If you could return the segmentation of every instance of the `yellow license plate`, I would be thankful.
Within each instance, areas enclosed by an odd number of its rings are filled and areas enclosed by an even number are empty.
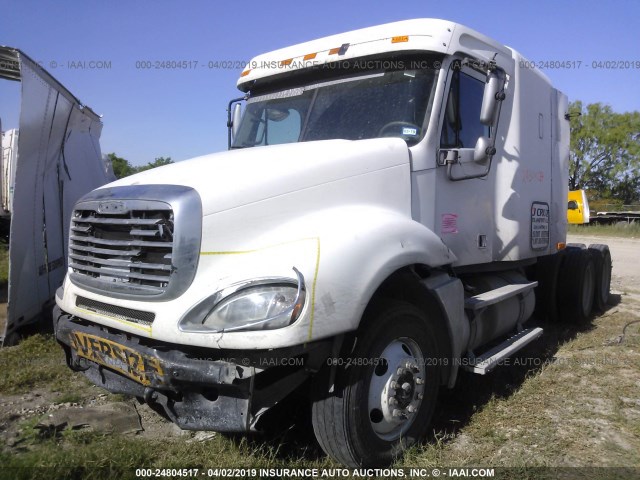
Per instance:
[[[94,335],[73,331],[71,335],[71,346],[78,356],[99,364],[121,373],[126,376],[145,386],[151,385],[152,381],[162,382],[164,371],[159,359],[139,353],[134,349]]]

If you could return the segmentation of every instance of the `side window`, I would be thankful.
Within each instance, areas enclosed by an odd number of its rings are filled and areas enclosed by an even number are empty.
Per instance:
[[[477,140],[481,136],[490,136],[489,127],[479,122],[484,90],[484,82],[456,69],[453,76],[447,102],[441,137],[441,148],[474,148]]]
[[[301,118],[299,112],[293,109],[267,109],[267,115],[268,121],[267,125],[268,135],[267,141],[269,145],[289,143],[297,142],[300,134],[301,126]]]
[[[302,120],[305,116],[305,105],[309,101],[301,97],[297,99],[287,98],[280,101],[274,100],[267,102],[260,101],[254,102],[249,101],[233,144],[235,146],[250,147],[262,145],[271,145],[298,142],[302,125]]]
[[[252,145],[272,145],[297,142],[300,134],[301,124],[301,118],[299,112],[294,109],[290,109],[274,108],[265,108],[261,113],[261,117],[255,123],[255,136],[256,140]]]

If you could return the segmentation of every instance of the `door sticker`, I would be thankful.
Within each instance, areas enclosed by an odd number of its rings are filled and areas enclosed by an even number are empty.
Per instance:
[[[441,234],[457,234],[458,232],[457,223],[458,215],[451,213],[445,213],[441,215]]]
[[[541,250],[549,248],[549,207],[548,203],[538,202],[533,202],[531,208],[531,248],[534,250]]]

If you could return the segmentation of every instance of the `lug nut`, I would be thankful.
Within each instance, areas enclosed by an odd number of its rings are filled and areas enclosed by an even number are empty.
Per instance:
[[[395,381],[391,381],[389,385],[390,388],[392,389],[396,389],[397,387],[397,382]]]
[[[411,385],[407,382],[406,382],[402,385],[402,389],[406,392],[410,391],[411,387]]]
[[[419,377],[416,377],[415,382],[417,385],[421,385],[425,382]]]
[[[398,374],[396,375],[402,375],[402,374],[404,370],[402,368],[398,368],[396,373]]]
[[[407,408],[407,410],[409,413],[413,413],[417,410],[416,409],[413,405],[409,405]]]
[[[398,409],[394,409],[392,413],[392,416],[395,417],[400,417],[404,416],[404,414],[402,410]]]
[[[417,395],[417,399],[420,400],[424,399],[423,398],[423,394],[422,393],[418,393]]]
[[[388,400],[388,404],[391,405],[396,405],[398,402],[396,398],[394,397],[390,397]]]

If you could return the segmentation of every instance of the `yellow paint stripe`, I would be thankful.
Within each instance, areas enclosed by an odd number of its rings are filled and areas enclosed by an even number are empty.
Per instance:
[[[309,237],[300,239],[283,242],[265,247],[250,250],[228,251],[203,251],[199,254],[204,256],[217,255],[229,255],[248,254],[270,249],[289,244],[312,240],[316,240],[316,262],[311,291],[311,306],[309,326],[308,340],[311,340],[312,336],[312,332],[315,314],[315,299],[317,279],[319,271],[320,257],[321,257],[320,248],[320,237]]]
[[[308,337],[309,342],[312,338],[312,332],[314,320],[315,304],[315,300],[316,286],[319,268],[320,258],[320,239],[316,236],[317,245],[316,264],[313,281],[312,290],[312,308],[310,313],[310,317]]]
[[[106,315],[89,310],[78,307],[76,307],[79,311],[107,319],[116,321],[120,323],[131,327],[136,328],[145,332],[151,334],[151,327],[148,327],[114,317]]]

